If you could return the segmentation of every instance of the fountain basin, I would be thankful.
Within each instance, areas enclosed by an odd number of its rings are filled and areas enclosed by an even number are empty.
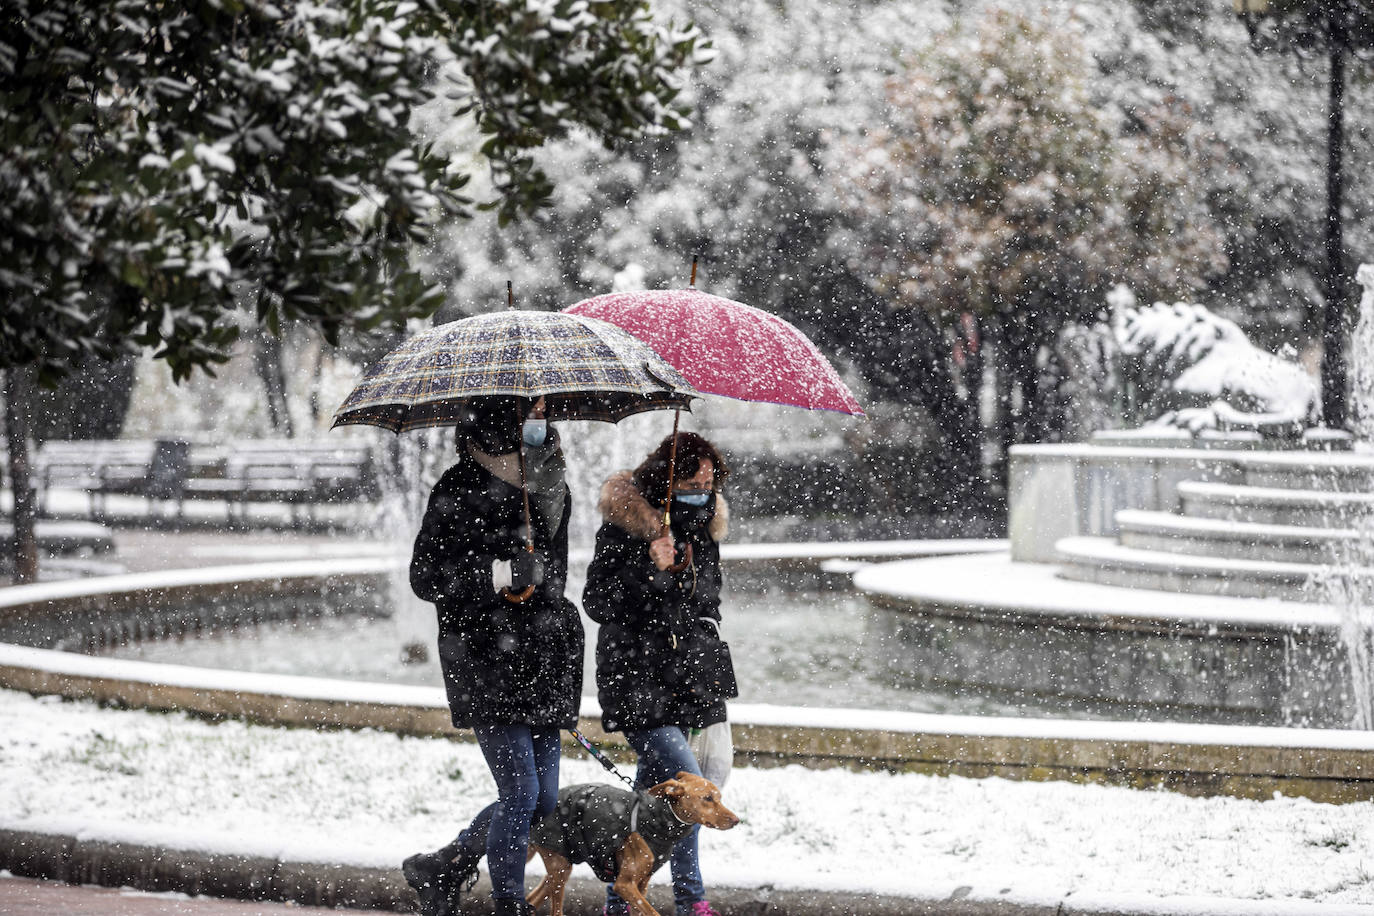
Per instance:
[[[903,612],[909,618],[899,634],[909,654],[911,670],[921,686],[986,691],[994,695],[1101,710],[1115,709],[1119,718],[1169,718],[1188,721],[1348,728],[1355,714],[1350,677],[1339,637],[1340,617],[1333,607],[1309,603],[1160,591],[1063,580],[1053,565],[1016,562],[1006,553],[906,561],[871,566],[856,573],[855,584],[875,605]]]

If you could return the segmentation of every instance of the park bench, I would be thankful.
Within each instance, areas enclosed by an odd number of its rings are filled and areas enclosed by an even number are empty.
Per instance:
[[[77,489],[90,494],[93,513],[98,517],[105,515],[105,496],[111,494],[137,495],[153,499],[171,499],[186,468],[187,445],[175,440],[94,440],[90,441],[45,441],[35,453],[33,478],[38,499],[38,514],[45,515],[51,511],[50,498],[54,489]]]
[[[51,495],[55,489],[74,489],[88,493],[94,518],[108,518],[107,496],[140,496],[154,505],[172,505],[178,518],[184,517],[187,500],[215,500],[225,502],[228,521],[244,523],[249,505],[275,503],[290,506],[293,523],[308,511],[313,521],[316,506],[374,500],[378,494],[377,470],[370,445],[355,442],[315,443],[292,440],[251,440],[236,442],[224,447],[191,445],[181,440],[48,441],[34,452],[33,477],[40,516],[52,513]]]
[[[107,461],[100,466],[98,484],[94,491],[98,515],[104,515],[105,497],[112,495],[140,496],[152,502],[178,499],[190,469],[190,444],[182,440],[156,440],[151,446],[121,461]]]
[[[221,476],[191,478],[185,481],[180,498],[184,500],[224,500],[230,522],[245,523],[248,505],[255,503],[275,503],[289,506],[293,523],[300,523],[302,513],[308,513],[313,521],[315,506],[374,499],[377,494],[376,471],[371,451],[368,446],[320,444],[265,440],[237,443],[227,451]]]

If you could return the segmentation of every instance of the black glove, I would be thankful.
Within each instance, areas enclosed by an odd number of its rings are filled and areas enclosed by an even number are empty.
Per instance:
[[[537,553],[521,550],[511,560],[511,591],[519,593],[529,586],[538,586],[543,582],[545,574],[544,564],[541,556]]]

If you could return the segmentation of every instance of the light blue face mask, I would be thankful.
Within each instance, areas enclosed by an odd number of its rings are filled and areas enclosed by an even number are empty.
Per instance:
[[[522,438],[525,445],[531,448],[538,448],[543,446],[547,438],[548,428],[548,421],[543,418],[530,418],[523,421],[522,432]]]
[[[674,499],[686,505],[698,507],[704,506],[708,504],[712,497],[714,491],[708,490],[680,490],[674,492]]]

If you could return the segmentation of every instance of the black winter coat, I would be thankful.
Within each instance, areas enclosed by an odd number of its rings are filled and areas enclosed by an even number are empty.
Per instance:
[[[674,533],[693,542],[695,575],[690,568],[676,574],[656,569],[648,554],[648,541],[607,520],[598,531],[594,557],[588,570],[582,605],[589,617],[600,624],[596,655],[596,678],[604,728],[608,731],[635,731],[668,725],[697,728],[727,720],[726,705],[688,670],[679,647],[689,631],[715,627],[700,618],[720,622],[721,575],[719,546],[704,528]]]
[[[531,501],[534,543],[545,564],[545,579],[528,602],[512,604],[492,589],[491,567],[494,560],[511,558],[524,547],[525,526],[521,491],[486,470],[467,454],[436,483],[416,541],[410,568],[411,588],[420,599],[436,603],[439,625],[439,656],[454,727],[465,728],[478,724],[525,724],[535,727],[574,728],[579,710],[585,635],[576,608],[564,595],[567,573],[568,533],[571,499],[565,498],[562,517],[552,539],[535,500]]]

